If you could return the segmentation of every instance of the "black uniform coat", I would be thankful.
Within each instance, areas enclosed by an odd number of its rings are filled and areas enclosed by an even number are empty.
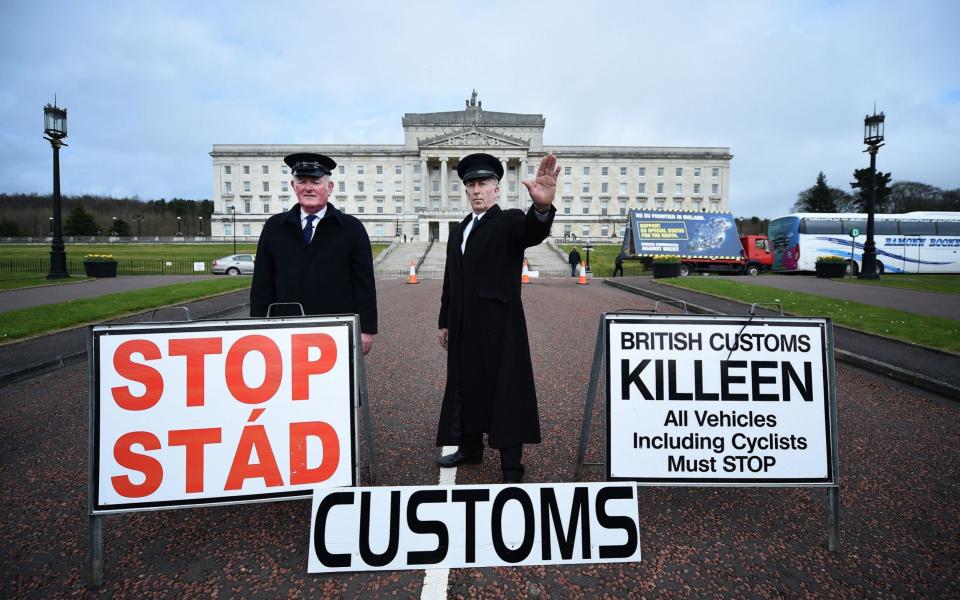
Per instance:
[[[539,222],[532,208],[525,214],[519,209],[502,210],[496,204],[487,211],[467,239],[465,255],[461,250],[464,229],[474,215],[467,216],[451,233],[448,246],[438,327],[448,329],[447,380],[437,434],[437,445],[459,445],[461,434],[488,433],[489,447],[500,448],[522,443],[537,443],[541,440],[535,388],[521,294],[521,272],[525,248],[537,245],[548,236],[555,212],[552,206],[546,222]]]
[[[251,289],[251,317],[265,317],[269,304],[276,302],[300,302],[307,315],[357,313],[360,318],[360,328],[363,333],[376,334],[377,327],[376,293],[370,243],[363,225],[354,217],[344,214],[328,203],[324,219],[314,222],[315,230],[311,243],[304,246],[298,203],[290,211],[271,216],[264,226],[259,240]]]

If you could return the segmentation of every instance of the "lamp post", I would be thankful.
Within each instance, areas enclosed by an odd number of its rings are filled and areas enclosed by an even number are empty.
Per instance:
[[[235,206],[231,206],[227,208],[231,214],[231,228],[233,239],[233,253],[236,254],[236,233],[235,210]]]
[[[51,220],[52,228],[51,233],[52,237],[50,257],[50,269],[46,279],[69,278],[69,274],[66,266],[66,253],[62,237],[59,153],[61,146],[67,146],[62,141],[67,135],[67,110],[56,106],[55,101],[53,105],[47,104],[44,108],[44,127],[45,137],[51,144],[53,151],[53,216]]]
[[[114,236],[118,236],[117,227],[117,219],[119,219],[116,216],[112,217],[112,235]]]
[[[49,233],[50,237],[53,237],[53,230],[54,228],[53,224],[54,220],[52,216],[49,219]]]
[[[884,126],[885,116],[882,111],[879,115],[875,113],[864,118],[864,143],[868,146],[866,150],[870,155],[870,191],[867,206],[867,223],[866,240],[864,244],[859,275],[859,279],[880,279],[876,267],[876,247],[874,237],[874,225],[876,205],[876,155],[884,140]]]
[[[178,237],[182,236],[181,227],[181,218],[182,217],[178,216],[176,217],[177,223],[177,229],[176,236]]]
[[[143,221],[144,217],[143,215],[135,215],[134,218],[137,222],[137,237],[139,238],[141,235],[141,222]]]
[[[198,237],[202,237],[204,235],[203,224],[203,218],[202,216],[198,216]]]
[[[590,264],[590,251],[593,247],[589,240],[588,240],[584,246],[586,253],[586,262],[585,269],[586,273],[591,273]]]

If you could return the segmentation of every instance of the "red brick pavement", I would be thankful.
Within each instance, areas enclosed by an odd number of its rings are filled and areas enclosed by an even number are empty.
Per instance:
[[[756,489],[640,488],[643,562],[635,564],[452,570],[449,597],[525,597],[532,589],[544,598],[742,596],[895,597],[960,595],[960,502],[960,423],[958,406],[840,365],[838,375],[843,553],[835,554],[826,550],[825,491],[801,489]],[[102,595],[118,597],[341,597],[420,596],[423,571],[311,576],[306,573],[309,501],[288,502],[108,516],[104,524],[105,580]],[[83,594],[86,523],[86,368],[78,366],[4,388],[5,417],[0,421],[0,597],[60,597]],[[443,353],[435,340],[440,281],[411,286],[392,280],[378,282],[382,331],[368,360],[374,427],[382,485],[431,485],[437,481],[435,427],[444,378]],[[598,318],[602,311],[652,307],[649,300],[602,285],[578,286],[572,281],[552,280],[523,287],[540,402],[544,443],[525,452],[529,481],[571,481]],[[481,465],[457,469],[459,483],[498,482],[499,472],[494,454]],[[587,460],[601,460],[602,402],[598,402]]]

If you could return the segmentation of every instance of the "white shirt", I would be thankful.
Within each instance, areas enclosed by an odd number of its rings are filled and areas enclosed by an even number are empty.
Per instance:
[[[467,224],[464,230],[463,239],[461,245],[461,252],[465,254],[465,246],[468,238],[472,231],[475,221],[479,226],[479,220],[483,218],[487,211],[483,212],[485,213],[475,214],[471,217],[471,221]]]
[[[321,210],[314,214],[317,218],[313,220],[311,234],[311,240],[316,231],[317,224],[324,217],[327,206],[325,205]],[[300,211],[301,230],[305,229],[307,225],[307,217],[311,214],[305,212],[301,206]]]

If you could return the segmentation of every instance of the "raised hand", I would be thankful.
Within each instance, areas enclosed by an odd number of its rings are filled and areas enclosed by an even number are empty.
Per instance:
[[[549,154],[542,159],[538,168],[536,179],[532,181],[523,180],[522,182],[527,188],[533,203],[538,209],[543,210],[547,209],[552,203],[555,197],[558,176],[560,172],[560,167],[556,165],[556,158],[553,154]]]

